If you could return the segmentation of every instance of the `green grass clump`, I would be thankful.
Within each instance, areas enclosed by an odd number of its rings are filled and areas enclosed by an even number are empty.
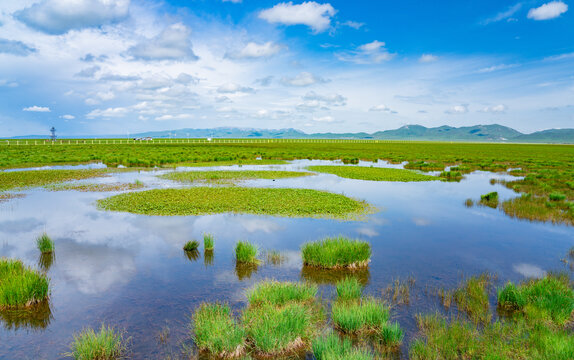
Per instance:
[[[212,234],[204,234],[203,237],[204,246],[204,250],[208,251],[212,251],[214,248],[214,242],[215,238],[214,237]]]
[[[337,300],[354,300],[360,298],[362,294],[362,284],[354,277],[345,277],[344,279],[336,283]]]
[[[243,353],[245,344],[245,330],[236,321],[229,306],[225,304],[202,304],[195,312],[193,316],[194,339],[196,345],[200,350],[204,350],[221,357],[229,357],[238,356]]]
[[[452,171],[444,171],[439,174],[439,178],[440,177],[448,181],[458,181],[462,179],[463,177],[462,173],[460,171],[456,171],[450,170]]]
[[[342,177],[353,179],[377,181],[396,181],[400,182],[427,181],[438,180],[436,177],[417,173],[409,170],[389,168],[368,167],[356,166],[330,166],[311,166],[306,169],[313,171],[332,174]]]
[[[487,291],[487,287],[489,284],[489,276],[485,274],[476,277],[472,277],[466,280],[463,285],[454,292],[454,300],[457,304],[459,311],[465,312],[473,322],[479,323],[488,323],[492,317],[492,315],[489,309],[489,301]]]
[[[36,242],[38,250],[43,254],[53,253],[54,249],[54,243],[48,235],[44,232],[42,235],[37,238]]]
[[[195,240],[191,240],[193,241],[187,241],[184,245],[183,250],[190,252],[192,251],[196,251],[199,247],[199,242]]]
[[[395,348],[401,345],[404,338],[404,333],[399,324],[396,322],[392,324],[387,324],[383,325],[376,335],[377,339],[382,343],[382,345],[388,348]]]
[[[564,223],[565,224],[574,225],[574,202],[558,201],[549,201],[545,198],[540,197],[529,194],[525,194],[521,196],[502,202],[502,209],[506,215],[514,218],[525,219],[532,221],[550,222],[558,224]]]
[[[112,327],[102,325],[100,331],[96,332],[90,328],[85,329],[79,334],[74,336],[74,340],[70,346],[71,352],[66,355],[77,360],[114,360],[125,359],[128,351],[127,344],[128,340],[124,339],[123,333],[116,330]]]
[[[369,351],[352,347],[351,341],[347,338],[342,338],[331,332],[323,336],[316,338],[312,343],[312,348],[313,354],[317,360],[371,360],[375,358]]]
[[[314,301],[318,289],[316,285],[308,283],[296,282],[265,281],[257,284],[252,289],[248,291],[247,296],[250,305],[270,304],[277,306],[282,306],[291,302],[301,302],[306,303]]]
[[[326,268],[358,268],[368,266],[371,254],[371,248],[369,243],[364,241],[342,237],[335,237],[307,243],[302,246],[302,256],[304,264],[310,266],[314,266]]]
[[[505,309],[514,310],[519,310],[523,309],[527,302],[525,297],[520,290],[512,282],[508,282],[503,289],[498,291],[498,302],[499,306]]]
[[[106,174],[104,170],[96,169],[98,170],[44,170],[24,171],[0,172],[0,191],[11,190],[9,189],[19,188],[34,187],[74,180],[78,180],[96,177],[100,177]]]
[[[322,191],[305,189],[265,188],[227,187],[193,187],[182,189],[159,189],[121,194],[98,201],[99,208],[104,210],[121,211],[149,215],[201,215],[221,213],[246,213],[260,215],[269,215],[293,217],[315,217],[345,219],[355,219],[373,210],[365,202],[354,200],[342,195]]]
[[[258,257],[257,259],[258,254],[258,250],[256,246],[248,242],[244,241],[238,241],[235,248],[236,259],[237,263],[248,264],[258,264],[259,262]]]
[[[379,330],[386,324],[389,319],[389,307],[385,305],[382,301],[372,298],[369,298],[354,302],[345,302],[337,301],[332,304],[332,319],[336,328],[346,333],[353,333]]]
[[[562,201],[566,199],[566,195],[559,193],[550,193],[549,196],[549,200],[552,201]]]
[[[19,260],[0,258],[0,309],[11,309],[28,308],[48,298],[49,294],[49,280],[46,275],[36,270],[34,270],[26,266]]]
[[[243,323],[246,329],[247,336],[258,352],[268,355],[277,355],[293,351],[304,347],[314,336],[317,331],[317,317],[315,309],[303,304],[291,302],[281,307],[277,307],[270,305],[266,305],[254,307],[250,307],[243,313]]]
[[[482,195],[481,196],[481,200],[484,201],[498,201],[498,193],[496,192],[492,192]]]
[[[239,171],[199,171],[177,172],[172,172],[159,176],[162,178],[176,181],[184,183],[190,183],[198,181],[221,182],[227,182],[241,180],[264,179],[276,179],[298,177],[313,175],[314,174],[306,172],[284,171],[274,171],[266,170],[262,171],[248,170],[243,170]]]

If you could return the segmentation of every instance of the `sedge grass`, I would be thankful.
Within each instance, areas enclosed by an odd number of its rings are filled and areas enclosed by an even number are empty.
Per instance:
[[[356,239],[350,239],[343,237],[334,237],[312,242],[308,242],[302,246],[302,256],[304,264],[308,266],[313,266],[327,268],[359,268],[368,266],[371,254],[371,248],[369,243]]]
[[[257,265],[261,261],[257,257],[259,252],[256,246],[246,241],[238,241],[235,248],[235,252],[236,262],[239,264],[250,264]]]
[[[246,213],[260,215],[271,215],[291,217],[308,217],[331,218],[345,220],[356,219],[374,210],[364,202],[355,200],[342,195],[322,191],[305,189],[263,188],[224,187],[194,187],[182,189],[159,189],[121,194],[97,201],[99,208],[105,210],[128,212],[139,214],[168,216],[175,215],[202,215],[222,213]]]
[[[282,306],[291,302],[308,303],[314,301],[317,293],[318,287],[314,284],[299,282],[280,282],[271,280],[258,283],[253,288],[248,291],[247,296],[250,306],[254,306],[264,304],[269,304],[277,306]]]
[[[204,234],[203,237],[204,250],[207,251],[213,251],[214,247],[214,243],[215,239],[213,235],[211,234]]]
[[[383,325],[379,331],[377,332],[376,337],[384,347],[389,348],[396,348],[401,345],[404,338],[404,333],[399,324],[396,322],[392,324],[387,324]]]
[[[39,251],[43,254],[48,254],[53,252],[54,250],[54,243],[52,239],[44,232],[43,234],[36,239],[36,244]]]
[[[186,242],[183,247],[183,250],[187,252],[197,251],[197,250],[199,247],[199,242],[195,240],[191,240]]]
[[[225,304],[211,304],[203,303],[195,312],[193,316],[193,321],[194,339],[196,346],[200,349],[221,357],[235,357],[239,356],[244,352],[245,342],[245,331],[242,326],[237,323],[229,306]]]
[[[476,277],[472,277],[466,280],[461,287],[454,291],[453,297],[458,307],[459,311],[465,312],[473,322],[480,323],[489,323],[492,317],[492,315],[489,309],[489,301],[487,292],[487,288],[491,279],[487,274],[483,274]]]
[[[128,349],[127,344],[130,339],[125,339],[124,333],[109,326],[102,325],[98,333],[91,328],[85,329],[77,335],[74,335],[74,340],[70,346],[70,351],[67,355],[77,360],[118,360],[127,358]]]
[[[370,360],[374,359],[373,354],[366,350],[353,347],[351,341],[346,337],[342,339],[334,333],[331,332],[327,334],[317,338],[312,343],[312,348],[313,354],[317,360]]]
[[[389,319],[389,307],[385,305],[382,301],[372,298],[367,298],[352,302],[335,301],[332,305],[332,320],[336,328],[345,333],[354,333],[376,331],[381,329],[386,324]]]
[[[351,300],[355,300],[360,298],[362,294],[362,284],[358,281],[356,277],[347,277],[337,283],[336,286],[337,300],[340,301]]]
[[[311,166],[306,169],[317,172],[333,174],[341,177],[353,179],[376,181],[389,181],[402,182],[425,181],[439,180],[437,177],[422,174],[409,170],[388,168],[353,166],[330,166]]]
[[[287,171],[255,170],[227,171],[199,171],[177,172],[172,172],[159,176],[162,178],[183,183],[190,183],[199,181],[216,182],[229,182],[241,180],[266,179],[276,179],[298,177],[313,175],[312,173],[306,172]]]
[[[47,299],[49,295],[49,280],[45,274],[26,266],[19,260],[0,258],[0,310],[5,309],[12,309],[29,308],[38,303]]]

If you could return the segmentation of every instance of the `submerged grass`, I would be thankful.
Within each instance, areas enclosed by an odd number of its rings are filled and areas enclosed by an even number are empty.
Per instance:
[[[71,352],[66,355],[77,360],[118,360],[127,358],[127,351],[128,353],[127,343],[129,340],[124,338],[124,334],[116,330],[112,327],[106,326],[102,324],[99,333],[90,328],[85,329],[79,334],[74,336],[74,340],[70,346]]]
[[[502,210],[510,217],[535,221],[550,222],[560,224],[574,225],[574,202],[560,201],[549,201],[545,198],[529,194],[525,194],[519,197],[502,202]]]
[[[359,282],[357,278],[353,277],[346,277],[342,280],[336,283],[337,301],[354,300],[361,298],[363,288],[362,284]]]
[[[367,298],[352,302],[337,301],[332,304],[332,318],[334,326],[341,331],[345,333],[352,333],[378,331],[387,324],[389,317],[389,307],[379,300],[374,298]]]
[[[453,297],[458,307],[458,310],[466,313],[473,322],[485,324],[490,322],[492,315],[489,309],[489,302],[487,288],[490,282],[490,276],[487,274],[483,274],[477,277],[472,277],[466,280],[461,287],[454,291]]]
[[[183,189],[159,189],[121,194],[98,201],[99,208],[104,210],[121,211],[149,215],[200,215],[222,213],[247,213],[261,215],[269,215],[295,217],[318,217],[342,219],[356,219],[369,212],[374,211],[365,202],[354,200],[344,196],[323,191],[303,189],[226,187],[194,187]]]
[[[343,237],[333,237],[304,244],[301,251],[304,265],[328,268],[359,268],[368,266],[371,254],[371,248],[370,243],[356,239],[350,239]]]
[[[308,170],[318,172],[333,174],[341,177],[353,179],[377,181],[394,181],[401,182],[424,181],[440,180],[436,177],[417,173],[413,171],[401,169],[357,166],[330,166],[311,166],[307,168]]]
[[[226,304],[208,304],[204,303],[196,310],[193,316],[193,320],[194,340],[197,347],[201,350],[207,351],[217,356],[227,358],[238,357],[242,355],[245,349],[245,331],[242,326],[238,324],[234,318],[230,307]]]
[[[54,243],[52,239],[44,232],[43,234],[36,239],[36,244],[39,251],[43,254],[48,254],[53,252],[54,250]]]
[[[235,254],[236,260],[238,264],[253,264],[255,265],[260,263],[260,261],[257,257],[259,252],[256,246],[246,241],[239,241],[236,245],[235,250]]]
[[[247,296],[250,306],[255,306],[263,304],[270,304],[276,306],[282,306],[290,302],[308,303],[314,301],[317,294],[318,286],[313,284],[300,282],[280,282],[271,280],[259,283],[247,292]]]
[[[91,170],[44,170],[22,171],[0,172],[0,191],[9,190],[19,188],[36,187],[51,184],[74,180],[80,180],[90,178],[106,176],[106,171],[99,169],[93,169]]]
[[[354,348],[350,340],[346,337],[342,339],[334,333],[331,332],[327,334],[317,338],[312,343],[312,348],[313,354],[317,360],[371,360],[375,358],[372,353],[364,349]]]
[[[34,270],[26,266],[19,260],[0,258],[0,310],[5,309],[11,309],[28,308],[38,303],[47,299],[49,295],[49,280],[46,275],[36,270]]]
[[[176,172],[172,172],[159,176],[161,178],[172,180],[184,183],[190,183],[199,181],[216,182],[230,182],[240,180],[263,179],[276,179],[298,177],[313,175],[312,173],[307,172],[285,171],[276,171],[266,170],[262,171],[248,170],[243,170],[239,171],[198,171]]]

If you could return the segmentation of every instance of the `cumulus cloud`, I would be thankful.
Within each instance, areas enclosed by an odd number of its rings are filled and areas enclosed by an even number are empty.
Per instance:
[[[330,106],[345,106],[347,100],[343,95],[337,94],[321,95],[311,91],[302,97],[303,102],[296,107],[300,110],[306,111],[310,111],[315,110],[320,108],[326,110],[328,110]]]
[[[313,1],[308,1],[301,4],[294,5],[292,2],[280,3],[269,9],[264,10],[259,13],[258,17],[271,23],[277,23],[287,25],[305,25],[310,27],[317,33],[325,31],[330,28],[332,18],[337,12],[329,3],[325,4],[320,4]]]
[[[64,115],[61,117],[66,120],[71,120],[75,119],[75,116],[68,114]]]
[[[249,42],[244,48],[237,52],[231,53],[226,56],[237,59],[246,59],[259,58],[270,57],[280,52],[283,47],[270,41],[262,44],[258,44],[254,42]]]
[[[511,17],[522,8],[522,3],[518,3],[512,6],[511,6],[504,11],[498,13],[492,17],[488,18],[483,21],[482,20],[482,25],[487,25],[491,23],[498,22],[504,20],[508,20],[512,19]]]
[[[105,24],[119,21],[127,17],[129,10],[130,0],[76,0],[72,1],[68,0],[44,0],[16,13],[16,18],[30,27],[43,32],[51,34],[62,34],[74,29],[79,29],[93,27],[97,27]]]
[[[419,62],[424,63],[428,63],[433,62],[438,60],[438,56],[437,56],[430,54],[424,54],[419,58]]]
[[[507,108],[504,104],[500,104],[498,105],[490,106],[484,107],[484,108],[480,110],[480,112],[491,113],[504,113],[507,109]]]
[[[302,87],[308,86],[319,83],[325,83],[329,81],[317,76],[316,76],[311,73],[307,72],[302,72],[294,77],[283,77],[281,81],[284,85]]]
[[[468,112],[468,105],[466,104],[462,104],[460,105],[456,105],[449,109],[444,112],[447,114],[463,114]]]
[[[547,20],[555,18],[566,12],[568,9],[568,5],[561,1],[552,1],[541,6],[537,8],[533,8],[529,10],[527,17],[534,20]]]
[[[376,40],[375,41],[361,45],[355,50],[342,53],[336,55],[339,60],[357,63],[358,64],[368,64],[379,63],[390,60],[394,57],[394,54],[389,53],[385,47],[386,43]]]
[[[90,112],[86,115],[86,117],[91,119],[98,118],[103,118],[122,117],[126,115],[129,111],[130,110],[124,107],[115,107],[117,108],[97,109],[96,109]]]
[[[4,53],[19,56],[26,56],[32,53],[36,52],[36,49],[30,47],[22,42],[0,38],[0,53]]]
[[[23,111],[30,112],[51,112],[50,108],[48,107],[44,107],[33,105],[35,106],[26,107],[22,109]]]
[[[146,40],[129,49],[129,53],[136,58],[146,60],[197,60],[198,58],[194,53],[189,39],[191,31],[188,27],[180,23],[176,23],[163,30],[157,37]]]
[[[396,114],[397,112],[393,110],[388,106],[384,104],[380,104],[375,106],[374,106],[369,109],[370,112],[383,112],[392,114]]]
[[[335,119],[331,116],[323,116],[321,117],[313,117],[312,120],[316,122],[322,122],[331,123],[335,121]]]
[[[86,68],[75,74],[76,77],[90,78],[94,78],[95,74],[102,69],[98,66],[94,66],[92,67]]]
[[[234,83],[228,83],[221,85],[217,90],[218,93],[225,94],[246,93],[252,93],[256,91],[252,88],[244,86]]]

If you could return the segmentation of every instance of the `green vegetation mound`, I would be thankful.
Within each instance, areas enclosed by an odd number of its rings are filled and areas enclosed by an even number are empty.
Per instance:
[[[436,177],[417,173],[413,171],[401,169],[372,167],[350,166],[311,166],[306,169],[313,171],[332,174],[346,178],[363,180],[380,181],[411,182],[440,180]]]
[[[371,254],[371,248],[369,243],[364,241],[342,237],[335,237],[307,243],[302,246],[302,257],[305,265],[327,268],[359,268],[368,266]]]

